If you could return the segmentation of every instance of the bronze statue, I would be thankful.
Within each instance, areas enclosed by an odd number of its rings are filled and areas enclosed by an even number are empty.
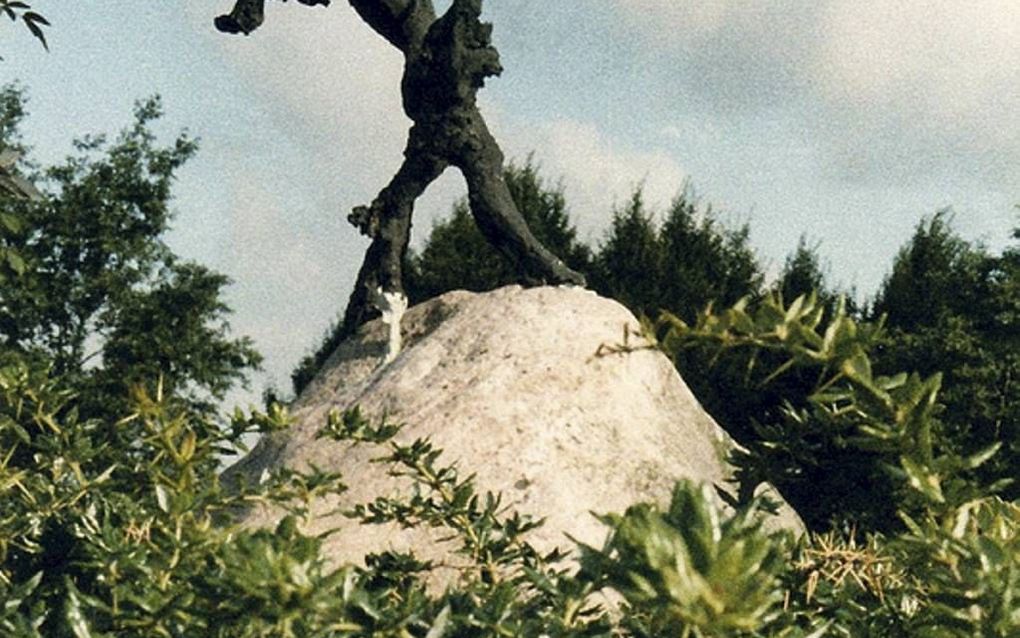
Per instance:
[[[379,308],[387,321],[397,323],[406,304],[400,270],[408,246],[414,202],[449,165],[459,168],[467,183],[470,208],[483,236],[516,264],[525,284],[585,284],[583,276],[567,267],[534,237],[515,205],[503,177],[503,155],[477,107],[476,94],[486,78],[502,72],[497,50],[491,45],[491,25],[480,21],[482,0],[455,0],[442,17],[437,17],[432,0],[348,0],[364,21],[405,55],[402,85],[403,110],[413,122],[404,152],[404,161],[390,182],[369,205],[356,207],[347,219],[372,240],[344,315],[343,334],[350,334]],[[215,24],[220,31],[248,34],[262,23],[264,0],[237,0],[231,14],[217,18]],[[330,0],[298,0],[305,5],[328,5]]]

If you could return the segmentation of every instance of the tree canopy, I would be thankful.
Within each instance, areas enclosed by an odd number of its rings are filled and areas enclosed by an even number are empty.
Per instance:
[[[183,135],[162,147],[149,127],[162,111],[158,98],[137,103],[134,123],[110,142],[105,135],[92,135],[75,142],[75,153],[62,164],[36,169],[28,164],[43,195],[36,201],[0,194],[0,211],[3,221],[0,248],[7,257],[0,294],[0,349],[42,358],[58,373],[84,389],[91,409],[103,411],[125,403],[130,386],[164,376],[166,391],[206,410],[261,360],[248,339],[229,336],[228,309],[220,299],[227,277],[176,256],[162,239],[172,221],[172,187],[176,170],[196,152],[197,142]],[[18,125],[26,115],[22,90],[9,85],[0,92],[0,150],[25,151]]]
[[[998,441],[1004,443],[1003,450],[979,471],[983,483],[990,486],[1001,481],[1014,481],[1006,490],[1014,498],[1020,494],[1020,486],[1013,480],[1020,475],[1020,299],[1020,246],[1014,245],[995,255],[982,246],[962,239],[952,228],[950,214],[944,210],[919,223],[911,240],[899,252],[877,296],[872,315],[884,315],[890,332],[877,361],[883,370],[910,368],[925,373],[943,372],[945,379],[944,408],[939,417],[945,432],[945,444],[961,452],[972,452]],[[1014,231],[1014,239],[1020,239],[1020,233]]]

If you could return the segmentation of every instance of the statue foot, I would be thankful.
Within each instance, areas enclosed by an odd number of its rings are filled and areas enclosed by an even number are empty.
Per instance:
[[[217,30],[223,33],[232,34],[241,33],[242,30],[240,25],[234,17],[230,15],[222,15],[214,18],[214,25]]]
[[[551,275],[546,282],[549,285],[587,287],[586,278],[582,274],[571,269],[561,262],[558,262],[552,269]]]

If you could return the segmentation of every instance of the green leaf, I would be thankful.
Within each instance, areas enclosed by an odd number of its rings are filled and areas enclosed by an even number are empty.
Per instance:
[[[923,494],[931,500],[937,503],[944,503],[945,499],[941,489],[940,481],[937,475],[932,472],[927,468],[905,456],[900,457],[900,463],[907,475],[909,485]]]
[[[49,22],[42,16],[33,12],[27,12],[22,17],[26,25],[30,31],[42,44],[48,52],[48,44],[44,34],[39,24],[49,25]]]
[[[68,589],[65,610],[65,619],[75,638],[92,638],[93,634],[91,632],[88,621],[82,611],[80,594],[68,578],[67,583]]]
[[[18,216],[11,213],[0,213],[0,222],[10,233],[18,233],[22,229],[24,225],[23,221]]]
[[[451,608],[450,605],[446,605],[440,612],[435,619],[431,627],[426,635],[426,638],[442,638],[446,633],[450,623]]]
[[[876,384],[884,390],[889,391],[903,386],[906,382],[908,377],[907,373],[903,372],[890,377],[880,377],[876,379]]]
[[[8,249],[4,251],[4,256],[10,268],[19,276],[24,274],[27,267],[25,262],[18,252],[12,249]]]
[[[23,19],[27,21],[37,22],[47,26],[51,26],[49,21],[41,15],[35,12],[27,12],[23,15]]]
[[[170,512],[169,503],[169,496],[166,488],[160,484],[156,484],[154,488],[155,490],[156,498],[159,509],[166,513]]]
[[[866,354],[859,350],[841,364],[841,370],[849,379],[866,387],[874,387],[871,364],[870,360]]]
[[[193,431],[188,431],[185,436],[180,448],[179,453],[181,460],[186,463],[191,460],[194,455],[196,449],[197,441],[196,433]]]
[[[3,607],[5,611],[12,611],[20,606],[24,600],[28,598],[41,582],[44,572],[39,570],[28,580],[15,586],[12,590],[6,592],[6,600],[3,601]]]
[[[966,457],[962,461],[962,467],[965,469],[974,469],[982,465],[994,456],[1002,448],[1002,442],[997,442],[986,447],[974,454]]]

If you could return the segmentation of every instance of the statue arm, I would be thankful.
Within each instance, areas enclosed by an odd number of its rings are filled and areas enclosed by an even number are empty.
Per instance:
[[[405,53],[423,40],[428,29],[435,20],[436,16],[432,0],[348,0],[351,5],[363,20],[390,43]]]
[[[215,18],[214,23],[216,29],[222,32],[232,34],[241,33],[248,35],[260,26],[264,20],[264,8],[265,0],[236,0],[233,9],[227,14],[221,15]],[[328,6],[332,0],[296,0],[301,4],[311,6],[321,5]]]
[[[349,0],[350,4],[364,21],[388,41],[406,54],[422,41],[428,29],[435,20],[436,16],[432,0]],[[264,10],[265,0],[235,0],[234,6],[230,13],[216,17],[214,25],[221,32],[234,34],[238,33],[249,34],[258,28],[264,22]],[[311,6],[319,5],[328,6],[332,0],[296,0],[301,4]]]

